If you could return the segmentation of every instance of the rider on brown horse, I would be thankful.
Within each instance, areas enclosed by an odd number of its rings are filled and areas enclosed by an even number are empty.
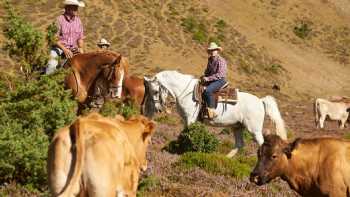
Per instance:
[[[83,26],[81,21],[77,14],[78,12],[78,7],[85,7],[85,5],[82,1],[78,0],[65,0],[64,3],[65,12],[57,18],[57,26],[58,30],[57,35],[57,40],[56,44],[52,48],[50,52],[50,57],[45,73],[49,74],[53,73],[58,65],[58,57],[64,57],[68,59],[72,58],[75,53],[83,53],[83,40],[84,36],[83,31]]]
[[[207,86],[203,94],[205,100],[208,108],[208,118],[212,119],[213,118],[217,116],[215,113],[215,101],[213,97],[213,93],[221,88],[226,83],[227,63],[225,59],[219,55],[219,52],[223,49],[216,44],[217,43],[211,42],[210,45],[207,50],[209,56],[208,61],[207,67],[205,71],[205,75],[201,77],[202,82],[204,82]]]

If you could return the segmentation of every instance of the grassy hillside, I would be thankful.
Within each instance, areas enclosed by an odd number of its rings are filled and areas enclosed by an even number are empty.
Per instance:
[[[298,0],[294,1],[278,0],[265,1],[257,0],[242,1],[238,0],[202,1],[197,0],[187,1],[183,0],[173,1],[155,1],[113,0],[95,1],[87,0],[87,7],[80,10],[80,14],[86,29],[86,44],[88,52],[96,49],[96,42],[103,37],[111,41],[113,49],[129,57],[130,62],[134,65],[131,69],[134,74],[151,74],[163,69],[175,69],[199,76],[205,67],[206,61],[205,47],[209,40],[214,40],[220,43],[224,49],[224,55],[229,61],[229,78],[234,85],[244,90],[260,93],[272,93],[271,86],[276,85],[281,86],[281,94],[299,98],[340,94],[350,94],[350,89],[347,85],[350,81],[349,53],[350,31],[348,23],[350,2],[343,0],[306,1]],[[61,13],[60,2],[56,0],[26,1],[13,0],[14,7],[37,27],[43,30]],[[0,65],[6,68],[15,63],[0,50]],[[0,12],[3,17],[3,8]],[[4,37],[0,35],[2,42]]]
[[[205,67],[207,55],[205,49],[209,41],[217,41],[224,49],[223,54],[229,62],[229,79],[233,85],[259,96],[270,94],[278,98],[279,107],[288,129],[290,137],[312,137],[321,135],[349,137],[348,130],[338,130],[337,122],[326,122],[326,129],[316,129],[314,123],[314,111],[312,102],[307,100],[314,97],[327,97],[331,95],[350,95],[350,71],[350,27],[348,23],[350,16],[350,2],[346,0],[322,0],[318,1],[292,0],[175,0],[85,0],[87,7],[80,10],[80,15],[85,26],[86,44],[86,51],[94,51],[98,40],[103,37],[108,39],[112,44],[112,49],[128,57],[132,65],[131,72],[139,75],[152,74],[165,69],[174,69],[200,76]],[[6,40],[2,31],[0,37],[0,98],[7,98],[0,101],[0,111],[4,112],[0,119],[0,145],[3,157],[0,161],[0,167],[11,170],[16,177],[0,177],[0,196],[47,196],[47,187],[45,175],[46,148],[53,130],[69,123],[74,115],[73,111],[74,105],[68,92],[64,92],[62,84],[48,77],[23,81],[23,76],[18,78],[19,64],[15,58],[9,57],[3,48]],[[150,169],[142,175],[137,196],[296,196],[286,183],[278,179],[266,186],[258,187],[249,182],[249,174],[256,161],[257,145],[249,134],[245,131],[246,148],[233,159],[228,159],[223,156],[232,148],[234,141],[233,133],[228,129],[203,126],[210,131],[199,130],[198,139],[209,138],[218,146],[213,153],[194,153],[176,154],[171,150],[181,144],[178,138],[183,127],[179,117],[175,112],[170,115],[162,114],[154,119],[158,124],[147,154]],[[43,32],[63,10],[60,6],[61,0],[11,0],[12,4],[23,17]],[[111,103],[104,106],[102,113],[106,114],[124,110]],[[4,8],[0,5],[0,26],[6,23]],[[264,132],[273,131],[274,125],[268,119],[264,126]],[[42,173],[38,176],[29,176],[25,173]],[[203,147],[208,144],[198,140]],[[135,112],[129,108],[125,113]],[[1,72],[12,73],[4,76]],[[63,79],[64,73],[57,75]],[[273,86],[281,88],[273,91]],[[24,166],[32,162],[34,166]],[[22,185],[28,181],[33,184]],[[16,166],[7,166],[7,162]]]

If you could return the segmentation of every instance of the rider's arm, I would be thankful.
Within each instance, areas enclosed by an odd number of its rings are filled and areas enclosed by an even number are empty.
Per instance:
[[[79,24],[80,22],[79,27],[79,31],[77,32],[80,32],[79,37],[77,41],[77,45],[80,53],[83,53],[84,51],[83,46],[84,48],[84,40],[83,42],[84,36],[84,30],[83,25],[80,19],[79,20]]]
[[[84,45],[84,43],[83,39],[79,39],[78,41],[78,45],[79,51],[80,53],[84,53],[83,47]]]

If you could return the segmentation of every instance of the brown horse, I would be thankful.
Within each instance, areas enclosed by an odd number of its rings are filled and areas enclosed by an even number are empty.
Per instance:
[[[80,104],[84,104],[89,96],[94,92],[93,87],[95,83],[98,78],[102,78],[106,83],[106,89],[108,89],[112,97],[116,97],[116,95],[120,94],[123,77],[127,72],[128,66],[123,64],[122,58],[121,54],[108,51],[103,51],[99,52],[93,52],[89,53],[79,54],[70,59],[64,67],[70,67],[73,71],[67,75],[65,79],[65,84],[67,88],[72,89],[74,95]]]
[[[139,106],[141,106],[143,103],[145,94],[144,79],[142,79],[134,75],[130,76],[124,76],[122,98],[126,99],[128,98],[132,100],[133,102]]]

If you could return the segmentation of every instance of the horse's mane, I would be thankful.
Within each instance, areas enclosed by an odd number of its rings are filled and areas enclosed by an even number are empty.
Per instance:
[[[100,54],[107,56],[121,56],[121,54],[113,51],[105,50],[103,51],[98,51],[83,53],[86,55],[92,55],[90,56],[98,55],[102,55]]]
[[[180,76],[185,77],[189,79],[195,79],[195,77],[193,75],[185,74],[179,72],[175,70],[164,70],[166,71],[162,71],[156,74],[156,77],[159,78],[164,78],[164,76],[174,76],[172,77]]]

